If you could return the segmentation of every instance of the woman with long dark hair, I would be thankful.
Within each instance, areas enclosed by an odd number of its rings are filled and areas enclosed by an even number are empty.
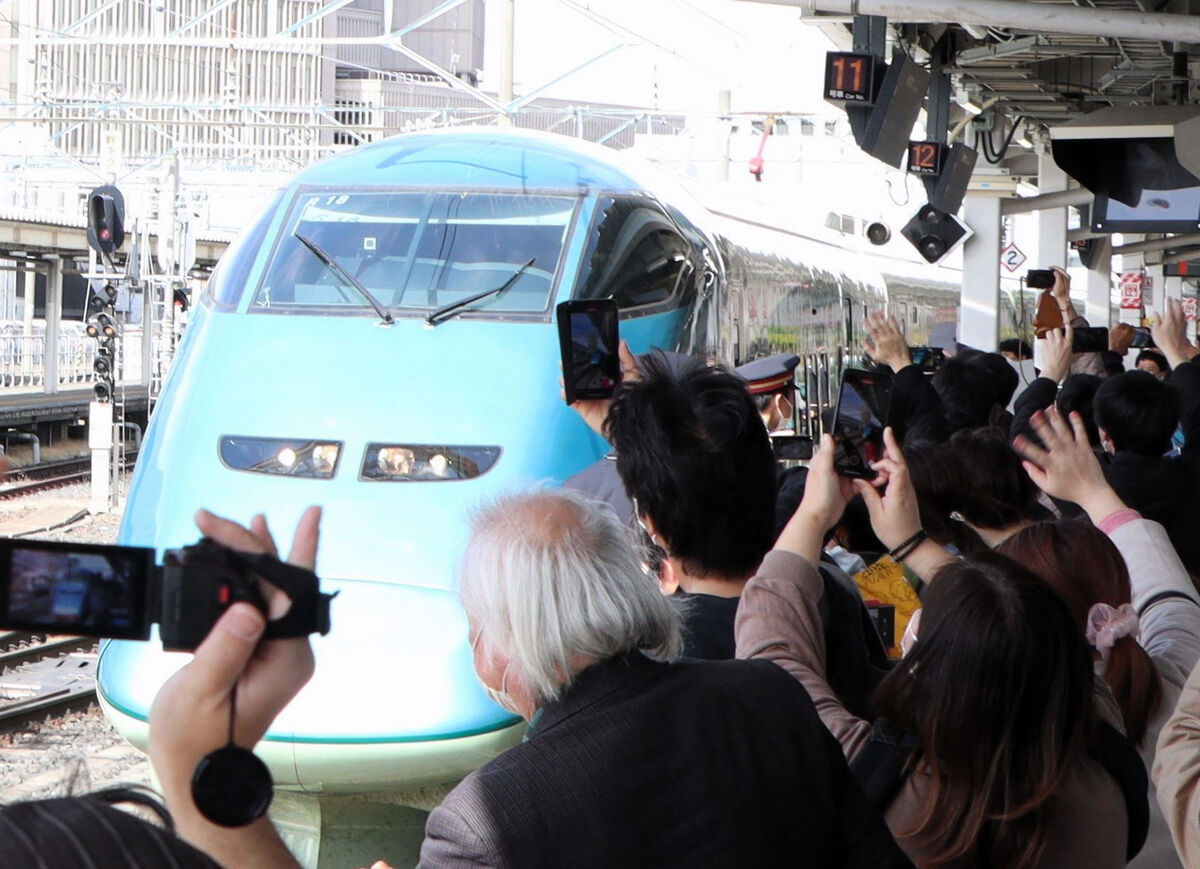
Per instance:
[[[1098,739],[1097,712],[1119,728],[1116,706],[1093,703],[1091,653],[1067,606],[1043,580],[1012,560],[990,553],[960,562],[923,534],[907,467],[890,430],[885,458],[874,465],[882,491],[864,482],[838,478],[832,467],[833,443],[826,437],[810,471],[803,502],[743,593],[737,624],[738,655],[772,659],[802,682],[851,762],[872,744],[872,723],[848,713],[826,682],[823,629],[818,606],[822,583],[816,570],[825,529],[833,524],[854,489],[866,500],[878,538],[927,583],[922,617],[907,655],[885,679],[874,695],[876,712],[912,739],[897,792],[887,802],[884,816],[901,845],[919,866],[1003,867],[1009,869],[1073,866],[1116,867],[1125,865],[1128,834],[1126,804],[1120,784],[1093,755]]]
[[[1070,415],[1070,426],[1056,410],[1034,415],[1031,422],[1044,449],[1024,438],[1017,438],[1015,448],[1030,459],[1027,468],[1043,490],[1059,499],[1078,504],[1092,521],[1070,520],[1036,523],[1014,534],[997,549],[1038,573],[1062,596],[1093,648],[1097,674],[1106,680],[1120,707],[1128,738],[1138,746],[1146,767],[1152,766],[1159,733],[1178,700],[1184,684],[1200,656],[1200,599],[1164,528],[1127,507],[1108,484],[1087,437],[1084,421],[1076,414]],[[1148,867],[1179,865],[1167,823],[1153,798],[1147,844],[1133,865]]]

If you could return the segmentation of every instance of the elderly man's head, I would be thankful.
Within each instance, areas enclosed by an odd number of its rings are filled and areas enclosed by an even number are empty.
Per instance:
[[[677,656],[681,644],[680,623],[673,606],[659,591],[656,580],[644,570],[627,530],[607,508],[566,489],[506,496],[477,513],[472,534],[460,566],[460,595],[468,618],[476,673],[497,703],[529,719],[540,706],[557,698],[572,677],[590,664],[636,649],[663,660]]]

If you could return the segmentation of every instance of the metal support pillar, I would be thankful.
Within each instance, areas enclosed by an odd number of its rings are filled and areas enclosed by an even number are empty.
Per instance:
[[[111,465],[113,442],[113,403],[94,401],[89,404],[88,433],[91,455],[91,498],[89,508],[91,513],[107,513],[113,505]]]
[[[1149,291],[1143,294],[1145,313],[1147,317],[1160,315],[1164,309],[1165,283],[1164,269],[1162,263],[1161,254],[1153,253],[1147,256],[1145,270],[1149,283]],[[1153,258],[1153,262],[1149,261]]]
[[[1145,267],[1145,252],[1138,250],[1139,243],[1144,242],[1145,236],[1138,234],[1123,234],[1123,243],[1121,248],[1114,248],[1114,257],[1120,255],[1120,269],[1121,273],[1139,271]],[[1120,322],[1131,324],[1136,326],[1141,325],[1141,312],[1136,309],[1126,309],[1122,308],[1119,312]],[[1133,247],[1133,252],[1125,253],[1120,250],[1126,247]]]
[[[997,350],[999,336],[999,301],[1000,279],[999,271],[1002,229],[1000,198],[992,195],[970,195],[965,198],[964,219],[974,232],[964,245],[963,258],[963,282],[959,334],[958,340],[964,344],[987,351]]]
[[[1065,206],[1040,210],[1037,215],[1038,223],[1038,249],[1036,261],[1038,268],[1048,268],[1052,266],[1065,267],[1067,251],[1067,215]],[[1068,184],[1067,174],[1057,165],[1049,154],[1041,152],[1038,156],[1038,187],[1041,194],[1057,193],[1066,191]]]
[[[33,324],[35,309],[35,292],[36,272],[27,263],[22,265],[18,274],[21,280],[23,293],[22,322],[23,347],[21,355],[21,374],[25,383],[29,383],[34,370],[34,362],[32,349]]]
[[[1111,326],[1111,288],[1113,261],[1111,237],[1106,236],[1093,241],[1093,258],[1087,274],[1084,316],[1092,326]]]
[[[515,10],[514,5],[515,0],[501,0],[501,51],[500,78],[497,101],[507,107],[514,101]],[[507,113],[498,119],[501,125],[512,125],[512,117]]]
[[[942,68],[951,61],[951,47],[949,35],[944,35],[934,48],[931,60],[931,77],[927,92],[926,115],[926,140],[947,144],[950,124],[950,107],[953,84],[950,75]]]
[[[45,342],[43,356],[43,365],[45,388],[47,395],[59,392],[59,373],[58,369],[60,330],[60,322],[62,318],[62,301],[63,273],[61,261],[51,258],[47,262],[48,268],[46,278],[45,311]]]
[[[852,30],[853,45],[856,52],[871,53],[880,56],[885,56],[887,31],[887,17],[878,15],[855,15],[853,19]]]

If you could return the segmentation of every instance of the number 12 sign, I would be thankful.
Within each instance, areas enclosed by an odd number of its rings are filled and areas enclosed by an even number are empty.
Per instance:
[[[916,174],[934,176],[940,175],[944,164],[944,159],[948,149],[946,145],[935,141],[911,141],[908,148],[907,172]]]
[[[883,64],[882,59],[870,54],[839,52],[827,52],[824,96],[827,101],[844,104],[851,103],[870,105],[874,103],[875,95],[876,63]]]

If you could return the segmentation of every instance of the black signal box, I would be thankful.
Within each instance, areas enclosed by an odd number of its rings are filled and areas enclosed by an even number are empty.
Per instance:
[[[842,106],[849,104],[864,106],[874,105],[884,76],[887,70],[887,65],[883,58],[871,54],[843,52],[828,52],[826,59],[824,99]]]
[[[124,226],[125,206],[123,196],[115,186],[105,185],[94,189],[89,193],[87,201],[87,239],[90,246],[102,256],[109,257],[123,244],[125,235]]]

